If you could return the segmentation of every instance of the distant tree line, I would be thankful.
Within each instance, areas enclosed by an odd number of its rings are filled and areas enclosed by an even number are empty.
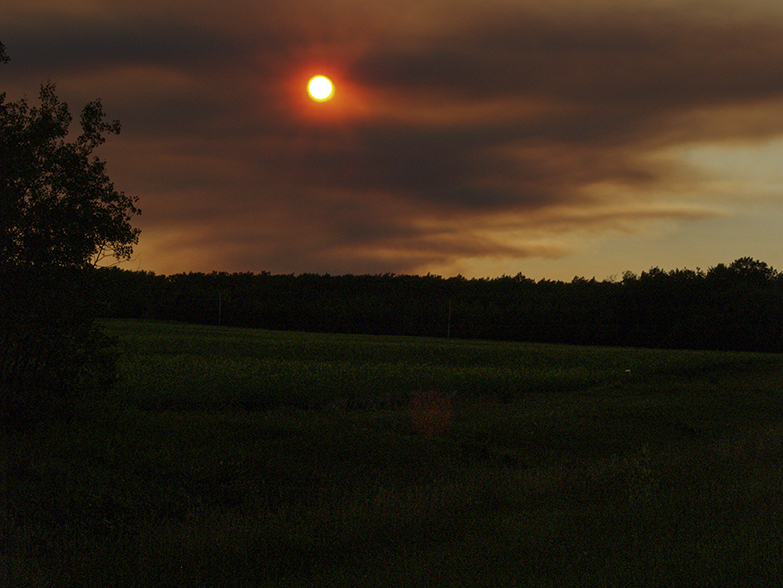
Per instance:
[[[783,348],[783,275],[762,262],[742,257],[729,265],[720,264],[706,271],[679,269],[666,272],[656,267],[638,275],[626,271],[621,280],[597,280],[576,277],[570,282],[530,279],[520,274],[487,279],[445,278],[433,275],[276,275],[268,273],[191,273],[166,276],[114,268],[97,270],[106,317],[158,319],[229,326],[339,333],[430,336],[594,345],[780,352]]]

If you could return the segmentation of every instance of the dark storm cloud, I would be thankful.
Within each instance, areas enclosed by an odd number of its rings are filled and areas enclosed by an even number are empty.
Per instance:
[[[371,256],[373,251],[396,249],[399,258],[440,257],[450,251],[453,256],[489,255],[526,257],[528,248],[479,235],[492,216],[521,216],[551,208],[552,216],[540,215],[540,222],[559,225],[562,206],[589,207],[595,203],[583,188],[602,183],[651,188],[677,171],[673,165],[652,164],[645,159],[652,148],[698,140],[715,129],[692,128],[690,136],[683,136],[683,118],[704,108],[734,108],[783,95],[783,26],[773,22],[699,21],[680,14],[621,14],[570,21],[567,17],[530,16],[523,11],[503,11],[433,33],[372,44],[359,43],[360,51],[325,42],[317,52],[328,63],[332,51],[344,63],[348,80],[371,94],[366,112],[333,127],[320,128],[316,141],[282,143],[269,157],[275,165],[265,167],[266,179],[282,189],[295,184],[311,193],[339,194],[322,212],[338,221],[314,223],[313,230],[329,235],[327,241],[345,252],[352,247]],[[272,132],[290,138],[304,123],[282,109]],[[429,219],[425,235],[415,236],[399,228],[411,225],[411,219]],[[612,213],[633,222],[648,216],[629,208]],[[284,52],[260,53],[260,60],[286,61],[291,45]],[[582,223],[611,224],[606,214],[585,214]],[[360,208],[360,218],[341,212],[335,199]],[[719,139],[740,138],[748,130],[737,128]],[[773,125],[764,131],[774,136],[783,129]],[[659,209],[649,216],[667,215]],[[671,219],[682,213],[671,209]]]
[[[20,61],[31,67],[66,72],[126,63],[148,63],[182,65],[200,63],[205,67],[215,63],[215,57],[233,49],[231,39],[206,27],[175,20],[153,20],[140,15],[109,19],[56,15],[43,15],[40,20],[28,21],[11,32],[15,56],[13,61]]]
[[[358,79],[417,100],[440,100],[446,110],[453,102],[485,102],[493,100],[514,99],[561,106],[550,113],[538,112],[533,117],[511,110],[484,121],[480,132],[458,123],[448,131],[394,128],[397,136],[409,133],[412,143],[422,145],[423,168],[439,169],[444,147],[448,158],[480,182],[482,171],[501,165],[514,184],[527,179],[535,184],[565,181],[567,189],[602,179],[653,181],[659,177],[654,170],[645,170],[634,160],[651,146],[667,141],[668,127],[680,124],[680,117],[692,110],[714,106],[732,107],[783,96],[783,26],[779,23],[741,22],[701,23],[687,19],[653,15],[571,22],[565,17],[546,19],[505,13],[501,19],[489,20],[401,49],[381,47],[362,56],[352,70]],[[551,164],[536,159],[536,147],[570,161]],[[531,155],[513,160],[506,147],[527,146]],[[766,129],[771,136],[782,131],[779,126]],[[494,153],[496,158],[475,156],[484,153]],[[699,140],[697,133],[684,140]],[[476,162],[466,169],[463,162]],[[454,135],[468,140],[450,140]]]
[[[531,16],[521,11],[503,11],[437,34],[367,47],[348,64],[348,78],[370,90],[378,103],[370,106],[371,116],[345,122],[351,128],[350,141],[340,141],[344,127],[323,131],[323,149],[315,141],[302,150],[281,150],[274,155],[280,183],[297,182],[318,189],[374,194],[419,203],[421,214],[517,213],[564,203],[585,204],[584,187],[603,182],[651,186],[666,178],[666,165],[653,166],[644,160],[650,149],[700,139],[699,128],[682,137],[682,117],[706,107],[739,107],[783,95],[783,26],[769,22],[703,22],[678,14],[634,13],[575,20],[562,17]],[[459,113],[494,103],[499,105],[472,119]],[[524,103],[547,106],[526,111]],[[765,129],[771,135],[781,132],[780,126]],[[740,138],[744,129],[734,129]]]
[[[695,219],[715,214],[706,202],[675,205],[644,200],[650,192],[675,184],[690,190],[700,178],[681,164],[654,155],[664,148],[703,141],[726,142],[783,136],[783,18],[727,1],[694,11],[695,3],[628,3],[612,6],[583,2],[571,10],[541,7],[538,3],[335,2],[256,2],[175,4],[143,3],[91,12],[87,3],[70,13],[21,12],[5,43],[12,58],[8,73],[20,64],[81,100],[101,96],[110,117],[122,119],[124,135],[106,147],[113,179],[142,198],[144,229],[165,271],[212,268],[192,265],[207,262],[217,269],[292,271],[413,271],[462,258],[564,255],[567,247],[536,238],[580,229],[633,228],[650,219]],[[331,102],[313,106],[303,95],[303,84],[312,68],[324,68],[335,77],[338,93]]]
[[[489,95],[535,95],[548,99],[598,105],[646,105],[654,109],[698,104],[713,100],[756,98],[780,93],[783,82],[779,73],[782,60],[781,23],[725,20],[704,22],[682,15],[638,11],[609,17],[602,13],[591,19],[571,20],[567,14],[548,18],[511,12],[466,25],[461,29],[400,49],[382,47],[363,56],[355,67],[356,75],[373,83],[415,91],[424,87],[448,96],[484,99]]]

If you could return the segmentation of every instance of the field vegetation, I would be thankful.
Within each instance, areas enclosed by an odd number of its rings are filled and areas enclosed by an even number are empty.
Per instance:
[[[109,396],[86,399],[69,420],[47,421],[32,431],[7,432],[3,467],[4,529],[0,584],[15,587],[75,586],[268,586],[778,586],[783,573],[783,412],[780,355],[766,354],[589,347],[422,338],[314,334],[110,319],[103,329],[117,339],[120,379]]]

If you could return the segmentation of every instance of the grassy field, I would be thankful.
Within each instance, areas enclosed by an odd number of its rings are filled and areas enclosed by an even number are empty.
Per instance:
[[[3,484],[6,498],[0,584],[17,587],[414,586],[780,586],[783,573],[783,438],[782,357],[770,355],[573,347],[454,340],[303,334],[133,321],[107,321],[105,330],[119,338],[122,377],[111,397],[83,405],[74,421],[54,423],[7,439]]]

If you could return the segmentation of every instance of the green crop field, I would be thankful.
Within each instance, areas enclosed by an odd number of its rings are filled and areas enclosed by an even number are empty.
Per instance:
[[[783,357],[776,355],[599,348],[435,339],[308,334],[135,321],[106,321],[104,330],[118,338],[121,377],[110,397],[86,401],[70,422],[53,422],[27,433],[5,433],[3,539],[0,561],[0,584],[13,587],[418,586],[779,586],[783,573]]]

